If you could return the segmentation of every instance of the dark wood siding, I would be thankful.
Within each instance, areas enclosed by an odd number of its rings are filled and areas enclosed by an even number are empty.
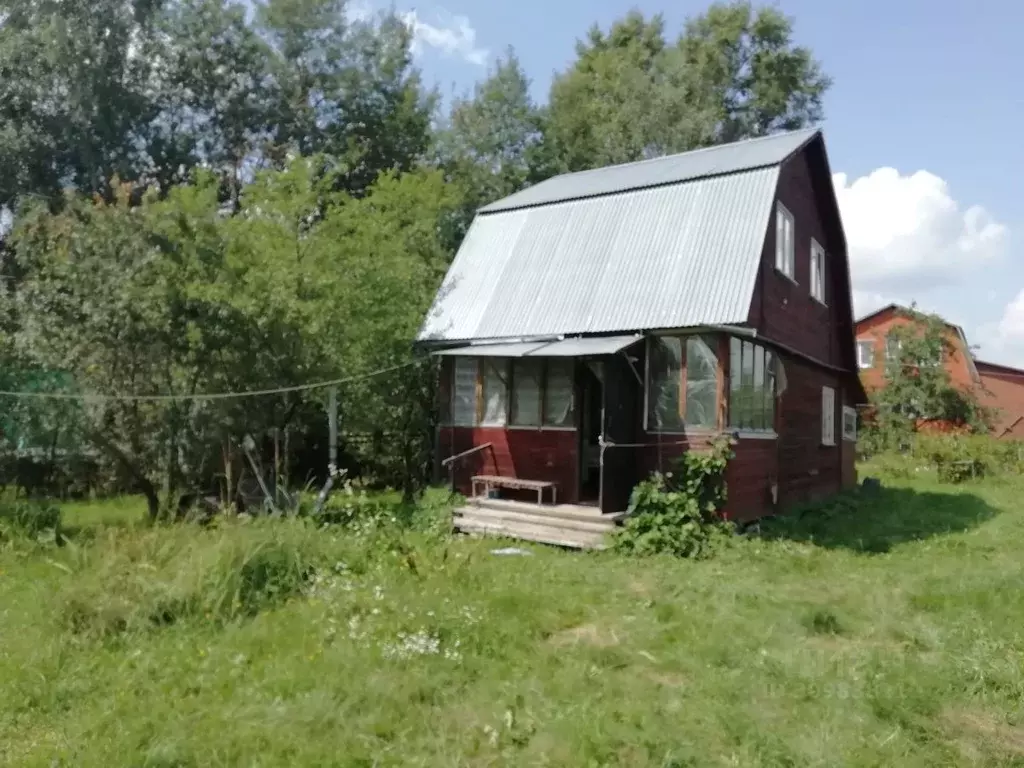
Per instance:
[[[775,269],[775,212],[773,208],[763,250],[759,278],[756,285],[748,322],[766,337],[827,364],[844,367],[848,364],[850,338],[844,339],[843,334],[852,335],[852,320],[846,278],[846,256],[842,240],[830,231],[823,216],[823,206],[818,201],[807,152],[802,152],[781,167],[777,198],[793,214],[795,274],[793,280]],[[826,249],[826,279],[824,304],[812,297],[810,291],[810,258],[812,237]]]

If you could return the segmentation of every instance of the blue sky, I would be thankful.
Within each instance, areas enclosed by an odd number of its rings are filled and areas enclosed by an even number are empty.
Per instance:
[[[847,231],[858,310],[864,313],[887,301],[916,302],[963,325],[982,357],[1024,366],[1024,139],[1020,138],[1024,116],[1024,48],[1018,33],[1024,22],[1024,4],[1005,0],[930,2],[922,0],[861,0],[856,3],[826,3],[809,0],[782,0],[774,4],[794,19],[796,41],[811,48],[835,81],[826,101],[825,133]],[[644,0],[518,0],[514,2],[442,0],[440,4],[396,0],[397,10],[414,13],[420,67],[445,95],[470,89],[496,54],[513,45],[531,79],[536,99],[544,101],[552,75],[574,59],[574,43],[594,21],[604,28],[634,7],[652,15],[664,7]],[[677,0],[665,14],[668,31],[675,35],[687,17],[701,12],[708,3]]]

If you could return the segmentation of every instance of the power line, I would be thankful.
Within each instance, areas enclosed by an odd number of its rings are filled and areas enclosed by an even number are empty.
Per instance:
[[[261,390],[226,392],[219,393],[143,395],[133,394],[102,394],[55,392],[38,392],[0,391],[0,397],[32,398],[62,400],[107,401],[167,401],[212,400],[265,396],[293,392],[321,389],[371,378],[412,366],[422,361],[411,361],[402,364],[380,369],[363,374],[308,384]]]

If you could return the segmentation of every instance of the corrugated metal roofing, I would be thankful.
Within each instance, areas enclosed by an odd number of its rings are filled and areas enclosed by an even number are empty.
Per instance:
[[[546,346],[546,342],[508,342],[510,343],[475,344],[436,351],[435,355],[452,356],[463,356],[484,357],[488,356],[503,357],[523,357]]]
[[[541,357],[577,357],[613,354],[641,340],[643,336],[637,334],[624,336],[579,337],[550,342],[520,342],[485,344],[472,344],[438,351],[433,354],[449,356],[458,356]]]
[[[488,213],[680,182],[779,164],[818,134],[818,129],[808,129],[727,144],[665,157],[557,176],[479,209],[481,213]]]
[[[591,334],[746,322],[779,174],[778,165],[680,183],[476,216],[418,336],[422,340],[516,339],[541,336]]]

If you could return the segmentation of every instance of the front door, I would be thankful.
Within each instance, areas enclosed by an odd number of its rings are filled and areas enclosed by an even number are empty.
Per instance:
[[[600,461],[600,442],[603,426],[604,391],[602,365],[598,362],[584,362],[580,367],[581,371],[580,388],[582,405],[580,439],[580,502],[595,504],[599,502],[601,482]]]
[[[623,353],[606,358],[604,363],[603,390],[604,397],[603,422],[606,446],[601,464],[601,489],[600,500],[601,512],[614,513],[627,510],[630,496],[637,479],[638,454],[637,433],[638,416],[642,401],[642,391],[635,369]]]

